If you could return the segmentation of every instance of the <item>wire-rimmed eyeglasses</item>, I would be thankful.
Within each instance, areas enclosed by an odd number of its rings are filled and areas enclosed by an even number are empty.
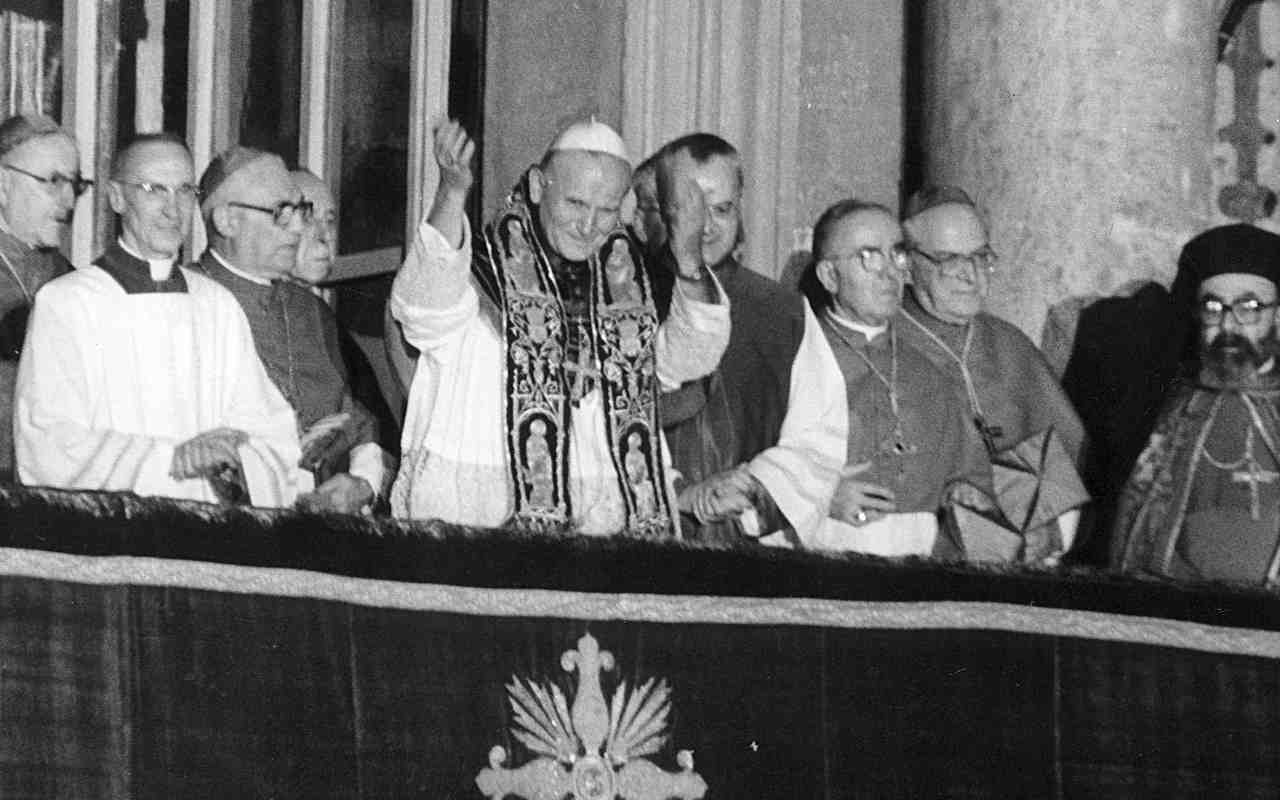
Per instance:
[[[11,164],[1,164],[4,168],[26,176],[49,187],[55,192],[59,192],[64,188],[70,188],[74,196],[78,197],[94,185],[94,180],[84,178],[79,175],[70,176],[55,172],[47,177],[36,174]]]
[[[131,181],[115,179],[116,183],[138,189],[146,198],[154,200],[167,200],[171,198],[183,203],[195,202],[200,196],[200,192],[197,186],[191,183],[185,183],[174,185],[145,181]]]
[[[878,247],[863,247],[851,253],[838,254],[830,254],[824,257],[828,261],[835,262],[856,259],[864,271],[875,274],[883,274],[888,267],[898,272],[905,272],[909,265],[909,258],[906,249],[900,245],[894,245],[886,251]]]

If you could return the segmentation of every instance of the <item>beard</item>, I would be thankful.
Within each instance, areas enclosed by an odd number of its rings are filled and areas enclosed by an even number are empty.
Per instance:
[[[1241,334],[1221,332],[1206,345],[1202,346],[1202,364],[1209,369],[1212,375],[1224,384],[1240,383],[1254,376],[1260,368],[1280,352],[1280,337],[1274,327],[1257,344]]]

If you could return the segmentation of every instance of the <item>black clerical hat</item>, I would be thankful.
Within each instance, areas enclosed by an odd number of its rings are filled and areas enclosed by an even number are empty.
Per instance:
[[[1217,275],[1236,273],[1256,275],[1270,281],[1280,287],[1280,236],[1252,225],[1240,223],[1212,228],[1198,235],[1184,246],[1179,261],[1177,284],[1183,284],[1182,289],[1193,291],[1202,282]]]

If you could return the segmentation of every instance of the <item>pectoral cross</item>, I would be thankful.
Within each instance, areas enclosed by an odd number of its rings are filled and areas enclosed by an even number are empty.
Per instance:
[[[917,445],[907,442],[903,431],[899,423],[894,429],[890,437],[882,441],[878,451],[883,455],[894,456],[898,458],[898,479],[905,479],[906,469],[905,456],[915,454],[920,450]]]
[[[1271,484],[1280,478],[1280,473],[1273,471],[1262,469],[1255,459],[1250,458],[1247,464],[1247,469],[1231,473],[1231,479],[1233,483],[1249,483],[1251,501],[1250,505],[1251,519],[1260,520],[1260,509],[1259,484]]]

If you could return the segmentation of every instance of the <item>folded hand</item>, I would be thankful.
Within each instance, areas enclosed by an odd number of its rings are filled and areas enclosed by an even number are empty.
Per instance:
[[[858,476],[870,469],[871,461],[845,467],[830,506],[829,515],[834,518],[856,526],[862,525],[881,518],[887,513],[896,511],[896,497],[891,489],[867,481],[857,480]]]
[[[240,468],[241,462],[238,447],[248,441],[248,435],[242,431],[228,428],[218,428],[201,433],[175,447],[169,475],[176,479],[185,479],[203,477],[229,466]]]
[[[374,491],[365,479],[353,476],[348,473],[339,473],[330,478],[313,491],[299,497],[296,504],[299,510],[318,512],[359,513],[374,500]]]

